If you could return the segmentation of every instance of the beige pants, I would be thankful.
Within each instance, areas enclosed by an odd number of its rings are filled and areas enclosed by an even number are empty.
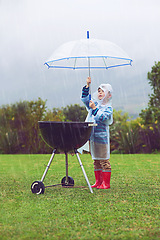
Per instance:
[[[94,170],[110,171],[111,171],[111,165],[109,160],[94,160]]]

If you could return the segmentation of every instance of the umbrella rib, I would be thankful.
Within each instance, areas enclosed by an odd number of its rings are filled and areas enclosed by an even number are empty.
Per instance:
[[[75,58],[73,70],[74,68],[75,70],[77,58]]]
[[[108,68],[106,62],[105,61],[105,57],[103,57],[103,61],[105,66],[106,66],[106,70]]]

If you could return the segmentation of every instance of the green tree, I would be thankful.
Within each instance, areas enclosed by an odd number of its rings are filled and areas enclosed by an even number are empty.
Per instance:
[[[47,121],[59,121],[57,122],[61,121],[64,121],[65,119],[65,117],[63,113],[63,110],[58,108],[53,108],[53,110],[47,110],[47,112],[46,112],[44,120]]]
[[[85,119],[87,115],[87,111],[85,107],[83,106],[81,107],[80,105],[76,104],[74,105],[67,105],[67,107],[63,108],[63,113],[65,117],[65,121],[74,121],[81,122],[85,121]]]
[[[152,67],[151,72],[148,72],[147,76],[149,84],[151,87],[152,92],[149,96],[150,98],[148,104],[148,108],[145,109],[141,111],[140,115],[143,120],[144,120],[144,125],[153,123],[157,120],[159,124],[160,122],[160,60],[159,62],[155,62],[155,65]]]
[[[139,128],[140,130],[139,123],[139,119],[133,120],[129,118],[128,113],[122,113],[122,111],[120,110],[118,111],[114,110],[113,117],[114,121],[110,128],[111,142],[111,151],[115,152],[128,153],[135,153],[139,151],[141,144],[141,142],[139,136]]]
[[[40,149],[44,149],[44,145],[40,137],[39,138],[40,132],[38,126],[38,121],[43,120],[46,110],[46,101],[44,101],[39,97],[38,100],[34,101],[26,102],[28,101],[19,102],[14,104],[3,106],[0,110],[0,153],[37,153],[43,151]]]
[[[141,129],[140,133],[143,140],[143,144],[145,152],[149,152],[158,151],[160,150],[160,61],[154,63],[156,64],[152,67],[151,72],[148,72],[147,76],[149,84],[151,87],[152,93],[149,95],[150,99],[149,97],[148,107],[145,109],[141,111],[140,116],[143,120],[142,124],[145,126]]]

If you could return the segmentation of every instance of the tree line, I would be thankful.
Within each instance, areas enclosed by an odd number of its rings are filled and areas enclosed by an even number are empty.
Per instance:
[[[47,109],[46,102],[39,97],[36,101],[21,101],[14,104],[0,106],[0,154],[11,154],[22,153],[28,154],[47,153],[51,153],[52,149],[45,144],[40,135],[40,131],[38,127],[38,121],[84,121],[87,114],[86,108],[77,104],[68,106],[63,108],[54,108],[51,110]],[[155,64],[152,68],[150,73],[149,71],[147,77],[153,93],[149,96],[149,100],[147,108],[141,111],[138,118],[134,119],[130,118],[127,113],[122,113],[124,112],[114,110],[114,122],[110,127],[111,149],[111,153],[148,153],[160,151],[160,62],[155,63]]]

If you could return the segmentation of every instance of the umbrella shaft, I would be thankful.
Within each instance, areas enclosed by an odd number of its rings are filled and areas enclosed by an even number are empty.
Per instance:
[[[88,66],[89,76],[90,78],[90,58],[88,56]],[[91,87],[90,85],[89,92],[89,100],[91,100]]]
[[[88,56],[88,66],[89,76],[90,78],[90,58]]]

